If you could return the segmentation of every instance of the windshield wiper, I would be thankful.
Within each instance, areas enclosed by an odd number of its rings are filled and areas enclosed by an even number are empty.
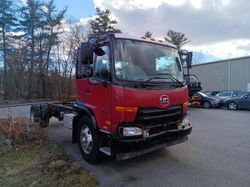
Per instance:
[[[160,77],[154,76],[156,77],[151,77],[147,79],[144,81],[143,82],[143,83],[147,83],[154,79],[168,79],[164,77]]]
[[[135,86],[137,87],[138,85],[141,86],[145,87],[147,85],[144,83],[147,83],[154,79],[168,79],[168,78],[156,76],[152,77],[149,77],[149,78],[145,80],[146,79],[139,81],[141,82],[137,82],[139,83]]]
[[[169,77],[174,81],[180,85],[182,86],[186,85],[184,83],[180,81],[171,74],[169,73],[159,73],[154,75],[167,75]]]
[[[145,83],[147,83],[151,81],[151,80],[158,79],[165,79],[169,80],[169,78],[172,79],[172,80],[180,86],[181,86],[181,87],[185,85],[180,81],[174,77],[170,74],[166,73],[161,73],[159,74],[154,74],[157,75],[167,75],[168,77],[168,78],[159,76],[156,76],[150,77],[142,82],[139,82],[139,85],[144,86],[145,86]]]

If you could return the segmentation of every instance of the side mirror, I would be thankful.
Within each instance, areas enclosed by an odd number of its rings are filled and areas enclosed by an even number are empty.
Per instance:
[[[101,56],[105,55],[105,51],[101,48],[98,47],[94,49],[94,53],[98,56]]]
[[[188,50],[183,50],[179,52],[180,57],[182,65],[186,63],[187,68],[190,69],[191,69],[192,65],[192,59],[193,53],[191,52],[186,51]]]
[[[192,52],[188,52],[186,58],[186,62],[187,68],[191,69],[192,65],[192,61],[193,53]]]
[[[78,50],[78,62],[81,64],[87,65],[88,63],[88,65],[93,64],[93,52],[91,44],[87,42],[83,42]]]

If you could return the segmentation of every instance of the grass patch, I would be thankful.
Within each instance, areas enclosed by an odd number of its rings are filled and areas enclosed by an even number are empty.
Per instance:
[[[92,186],[98,186],[96,179],[89,173],[78,165],[72,158],[67,155],[56,145],[49,140],[44,134],[42,130],[39,130],[40,132],[30,140],[24,141],[20,144],[14,145],[9,145],[0,139],[0,186],[8,187],[17,186]]]

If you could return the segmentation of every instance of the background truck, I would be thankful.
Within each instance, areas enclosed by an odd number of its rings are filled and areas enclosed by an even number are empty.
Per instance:
[[[184,74],[184,79],[186,80],[188,88],[189,97],[192,98],[192,96],[196,93],[201,91],[202,90],[201,83],[197,76],[193,74],[191,74],[187,73],[189,74]]]
[[[177,50],[173,45],[150,39],[133,37],[121,34],[115,34],[111,33],[102,36],[89,38],[88,42],[82,43],[78,50],[78,58],[76,66],[76,80],[77,94],[78,98],[75,102],[51,103],[31,106],[31,120],[45,127],[49,125],[49,119],[54,116],[60,120],[64,120],[64,125],[72,130],[72,143],[78,143],[83,157],[87,161],[92,164],[96,163],[101,153],[111,156],[115,156],[118,160],[122,160],[130,158],[169,146],[184,142],[188,139],[187,135],[191,133],[192,127],[189,121],[188,112],[188,89],[183,77],[183,73],[181,59]],[[192,53],[186,53],[186,61],[190,66],[192,58]]]

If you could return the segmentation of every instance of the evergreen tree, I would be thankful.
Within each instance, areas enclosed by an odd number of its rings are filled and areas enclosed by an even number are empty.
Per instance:
[[[33,97],[34,95],[34,72],[36,51],[37,41],[37,34],[43,27],[45,23],[45,17],[43,13],[43,11],[44,3],[43,3],[38,0],[27,0],[26,5],[25,5],[20,9],[22,17],[20,21],[21,26],[21,30],[22,32],[23,30],[24,34],[23,36],[28,46],[29,50],[29,54],[28,58],[29,64],[29,81],[30,81],[28,86],[29,94],[29,98]]]
[[[99,36],[110,32],[118,33],[122,33],[120,32],[122,31],[114,27],[118,22],[115,20],[111,18],[111,11],[107,9],[103,10],[99,9],[101,8],[96,8],[96,15],[97,17],[89,22],[91,27],[91,35],[95,36]]]
[[[13,4],[11,0],[1,0],[0,3],[0,32],[1,36],[0,41],[0,51],[1,51],[3,55],[4,71],[4,96],[6,99],[7,95],[7,53],[9,42],[10,36],[11,38],[10,32],[13,31],[17,23],[16,24],[17,19],[15,18]]]
[[[46,44],[45,49],[46,47],[46,51],[45,70],[45,76],[43,76],[43,97],[46,95],[48,86],[48,82],[47,80],[49,65],[51,51],[53,46],[55,46],[59,44],[59,40],[58,36],[60,33],[59,29],[62,24],[62,21],[65,15],[67,9],[66,8],[61,11],[58,12],[56,9],[54,2],[54,0],[52,0],[45,4],[45,8],[44,13],[46,18],[45,23],[45,28],[46,32],[45,36]]]
[[[144,36],[147,38],[152,38],[152,32],[148,31],[147,31]]]
[[[165,37],[165,40],[173,44],[177,47],[178,51],[180,51],[182,47],[183,46],[191,41],[187,39],[189,38],[186,38],[185,34],[181,33],[182,32],[178,32],[171,30],[170,29],[167,33],[167,37]]]

